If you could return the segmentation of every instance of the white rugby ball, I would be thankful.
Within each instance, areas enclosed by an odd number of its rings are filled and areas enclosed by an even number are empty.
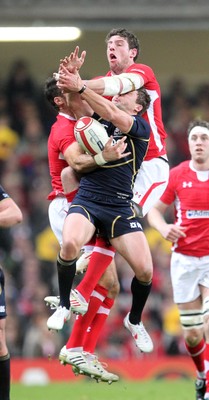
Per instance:
[[[91,117],[85,116],[79,119],[75,124],[74,131],[75,137],[77,141],[83,149],[85,151],[89,154],[94,155],[99,153],[103,150],[105,145],[109,138],[107,132],[102,124],[96,120]]]

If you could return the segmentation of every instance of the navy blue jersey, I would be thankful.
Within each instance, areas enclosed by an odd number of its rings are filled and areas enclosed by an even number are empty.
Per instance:
[[[105,126],[108,136],[113,136],[113,140],[115,143],[125,135],[127,136],[126,143],[127,141],[127,147],[125,151],[132,153],[126,157],[113,162],[109,162],[103,166],[98,168],[91,172],[84,175],[80,181],[80,188],[87,191],[102,194],[106,196],[112,196],[115,198],[126,200],[131,200],[133,196],[133,192],[132,191],[135,177],[146,154],[149,142],[150,132],[150,125],[141,117],[139,115],[133,116],[133,123],[129,132],[124,134],[116,127],[112,123],[100,118],[94,114],[93,117]]]

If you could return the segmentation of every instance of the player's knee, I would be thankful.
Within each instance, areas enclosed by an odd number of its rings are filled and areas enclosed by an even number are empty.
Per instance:
[[[194,329],[184,330],[184,336],[185,342],[186,342],[188,346],[193,347],[197,345],[201,340],[203,338],[203,334],[201,329],[196,329],[196,328]]]
[[[110,289],[108,291],[108,297],[114,299],[117,297],[120,291],[120,285],[118,280],[116,281],[114,281],[114,283]]]
[[[73,259],[77,257],[78,257],[79,251],[80,251],[80,247],[78,243],[75,239],[64,238],[63,240],[62,247],[60,253],[61,257],[68,260]]]
[[[104,287],[108,290],[108,298],[110,292],[111,294],[110,298],[111,296],[112,298],[116,297],[118,292],[119,292],[120,288],[119,282],[117,276],[116,276],[113,274],[108,273],[104,273],[102,277],[100,279],[99,284]]]
[[[145,269],[147,268],[143,268],[139,270],[135,273],[137,280],[144,282],[150,282],[152,281],[153,273],[152,269],[149,268]]]
[[[193,346],[197,345],[202,338],[203,336],[203,316],[201,310],[180,310],[180,321],[183,329],[184,337],[184,338],[186,342],[189,346]]]

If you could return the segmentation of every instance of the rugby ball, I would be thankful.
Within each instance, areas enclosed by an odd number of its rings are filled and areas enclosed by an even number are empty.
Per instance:
[[[109,138],[107,132],[102,124],[96,120],[91,117],[85,116],[79,119],[76,123],[74,128],[74,132],[76,140],[80,145],[84,151],[91,155],[95,155],[99,153],[103,150],[105,145]]]

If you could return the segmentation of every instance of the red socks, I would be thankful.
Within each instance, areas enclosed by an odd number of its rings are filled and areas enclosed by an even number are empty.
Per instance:
[[[103,238],[97,238],[96,241],[93,253],[92,253],[88,267],[84,277],[80,283],[76,288],[82,295],[86,300],[88,302],[91,294],[101,277],[111,262],[115,254],[115,250],[112,246],[108,246]]]
[[[195,347],[191,347],[186,343],[185,343],[187,350],[195,365],[198,372],[204,372],[205,368],[204,362],[205,354],[205,341],[203,338]],[[208,350],[208,354],[209,356],[209,352]],[[208,348],[208,345],[207,346]],[[209,358],[208,359],[209,361]]]
[[[83,346],[87,330],[95,316],[100,306],[103,302],[106,296],[108,291],[103,287],[99,285],[96,285],[95,289],[93,292],[89,302],[88,310],[84,316],[78,316],[75,321],[74,324],[70,337],[66,345],[67,348],[79,347]]]
[[[112,307],[114,303],[114,299],[109,299],[111,298],[106,297],[104,301],[101,305],[86,333],[85,340],[83,347],[84,347],[84,351],[94,354],[97,343],[103,327]]]

